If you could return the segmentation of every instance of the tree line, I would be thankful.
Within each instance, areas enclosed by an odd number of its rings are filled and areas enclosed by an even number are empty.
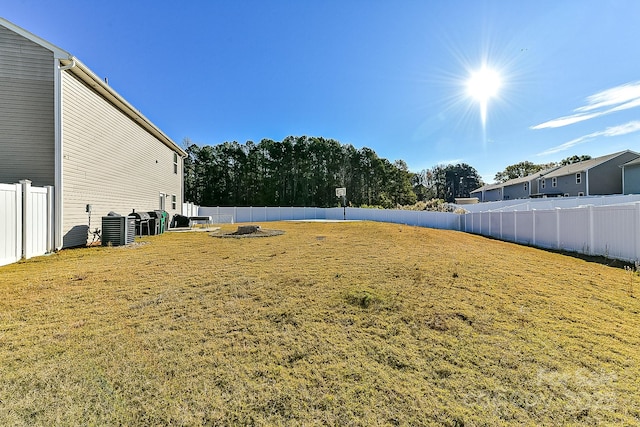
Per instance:
[[[182,142],[188,155],[185,161],[185,199],[204,206],[289,206],[330,207],[340,205],[341,201],[335,194],[336,187],[347,188],[347,203],[352,206],[374,206],[388,208],[411,205],[421,200],[438,199],[452,202],[455,197],[468,197],[470,192],[483,184],[475,168],[465,164],[439,166],[417,173],[411,173],[403,160],[390,161],[380,157],[371,149],[365,147],[358,149],[349,144],[342,144],[336,140],[319,137],[289,136],[279,142],[265,138],[257,144],[251,141],[241,144],[237,142],[225,142],[221,144],[200,146],[186,139]]]

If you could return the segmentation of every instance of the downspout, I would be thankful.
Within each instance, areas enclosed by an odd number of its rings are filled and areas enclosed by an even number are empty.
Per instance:
[[[589,169],[585,170],[585,181],[586,179],[585,186],[585,195],[587,196],[591,195],[589,193]]]
[[[63,128],[62,95],[62,72],[76,66],[76,61],[72,58],[68,58],[72,61],[69,65],[62,66],[59,59],[55,62],[54,77],[54,121],[55,143],[54,154],[55,158],[54,175],[54,210],[55,214],[54,225],[54,250],[61,250],[63,243],[62,230],[63,226]]]

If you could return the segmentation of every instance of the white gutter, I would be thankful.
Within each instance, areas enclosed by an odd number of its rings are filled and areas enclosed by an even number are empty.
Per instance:
[[[586,185],[585,186],[586,194],[584,195],[588,196],[590,195],[589,192],[589,169],[586,169],[585,172]]]

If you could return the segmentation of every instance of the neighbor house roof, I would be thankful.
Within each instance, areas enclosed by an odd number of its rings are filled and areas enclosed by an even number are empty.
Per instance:
[[[631,153],[638,154],[626,149],[625,151],[618,152],[611,154],[587,160],[563,166],[544,175],[544,178],[556,177],[574,174],[577,173],[584,172],[592,168],[600,165],[625,153]]]
[[[626,163],[620,166],[623,166],[621,167],[628,166],[633,166],[640,165],[640,157],[638,158],[633,160]]]
[[[495,189],[502,187],[502,184],[487,184],[470,192],[471,193],[476,193],[484,191],[487,191]]]
[[[528,175],[524,177],[515,178],[502,183],[502,186],[507,186],[529,182],[555,170],[559,168],[556,165],[555,167],[544,169],[534,173]]]
[[[99,77],[78,59],[68,52],[16,25],[5,19],[0,17],[0,25],[12,31],[53,52],[55,59],[59,59],[62,66],[70,66],[69,71],[71,72],[118,108],[129,117],[170,148],[185,157],[187,153],[181,148],[139,111],[135,108]]]
[[[472,193],[491,190],[508,186],[520,184],[533,181],[535,179],[539,178],[543,175],[552,171],[558,168],[557,165],[556,167],[545,169],[523,177],[514,178],[509,180],[502,183],[487,184],[471,192]]]

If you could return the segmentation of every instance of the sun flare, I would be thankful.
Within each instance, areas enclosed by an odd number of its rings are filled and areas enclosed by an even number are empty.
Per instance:
[[[484,127],[486,124],[487,106],[489,99],[496,96],[501,86],[501,79],[498,72],[485,66],[483,66],[480,70],[473,72],[467,82],[467,89],[470,96],[479,102],[481,111],[481,119]]]

